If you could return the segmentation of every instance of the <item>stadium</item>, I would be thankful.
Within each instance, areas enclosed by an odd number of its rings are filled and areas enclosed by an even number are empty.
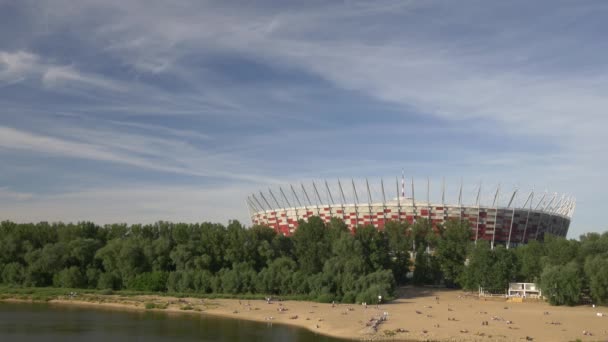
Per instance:
[[[407,185],[403,175],[400,183],[398,177],[388,189],[382,180],[370,191],[370,184],[367,179],[357,185],[354,180],[344,184],[340,181],[330,186],[327,181],[319,182],[320,186],[313,181],[307,187],[302,183],[298,186],[291,185],[249,195],[246,200],[252,223],[271,227],[281,234],[290,235],[297,229],[300,220],[306,220],[312,216],[318,216],[325,222],[329,222],[334,217],[343,220],[351,231],[361,225],[371,225],[382,230],[387,222],[394,221],[413,223],[422,219],[428,219],[434,228],[450,219],[469,221],[472,231],[472,238],[476,241],[482,239],[490,241],[492,246],[500,244],[510,247],[536,240],[542,241],[546,233],[566,237],[575,205],[575,200],[565,195],[545,192],[537,194],[533,191],[522,194],[518,188],[508,191],[502,190],[500,185],[493,187],[487,198],[482,192],[481,182],[476,188],[471,203],[464,201],[462,181],[453,200],[447,200],[446,186],[443,180],[439,200],[431,200],[430,181],[426,182],[426,192],[421,200],[415,197],[415,184],[413,178]]]

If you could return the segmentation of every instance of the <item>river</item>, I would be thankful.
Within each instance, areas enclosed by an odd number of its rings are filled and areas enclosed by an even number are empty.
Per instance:
[[[115,309],[82,307],[42,303],[0,303],[0,341],[74,341],[97,342],[142,341],[150,342],[171,341],[201,341],[205,342],[232,341],[289,341],[310,342],[315,341],[334,342],[345,341],[319,335],[305,329],[281,325],[222,318],[203,314],[199,315],[142,311],[123,311]]]

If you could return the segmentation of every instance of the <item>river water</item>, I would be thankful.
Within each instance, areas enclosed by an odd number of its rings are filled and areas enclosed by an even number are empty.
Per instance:
[[[315,341],[334,342],[345,341],[318,335],[305,329],[281,325],[222,318],[212,316],[142,311],[122,311],[114,309],[77,307],[65,305],[56,305],[44,303],[0,303],[0,341],[74,341],[97,342],[142,341],[150,342],[169,341],[201,341],[205,342],[230,341],[293,341],[310,342]]]

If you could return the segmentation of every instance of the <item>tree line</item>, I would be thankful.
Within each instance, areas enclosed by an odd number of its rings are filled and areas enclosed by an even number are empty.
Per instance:
[[[420,284],[440,284],[474,290],[481,286],[492,289],[505,289],[509,281],[539,281],[552,304],[574,304],[586,293],[599,303],[606,303],[608,298],[608,234],[587,234],[578,241],[547,236],[544,243],[532,242],[525,246],[508,249],[501,246],[492,249],[484,242],[471,243],[471,232],[467,222],[450,221],[434,229],[428,220],[420,220],[413,224],[402,222],[388,222],[382,231],[367,225],[350,232],[342,220],[333,219],[327,224],[317,217],[312,217],[302,222],[292,236],[284,236],[265,226],[245,227],[237,221],[230,221],[227,226],[211,223],[192,224],[163,222],[147,225],[116,224],[101,226],[88,222],[73,224],[56,223],[18,224],[7,221],[0,223],[0,282],[5,286],[87,288],[162,292],[236,295],[241,294],[258,294],[288,296],[319,301],[362,302],[375,303],[378,296],[391,299],[397,285],[409,283]]]

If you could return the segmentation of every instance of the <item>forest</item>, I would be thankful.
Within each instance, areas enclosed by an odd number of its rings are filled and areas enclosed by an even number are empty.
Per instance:
[[[269,295],[326,302],[359,302],[376,303],[378,296],[388,299],[393,298],[397,286],[406,284],[423,285],[434,284],[476,291],[480,287],[503,292],[510,281],[538,282],[550,303],[573,305],[585,299],[600,304],[608,304],[608,233],[589,233],[574,241],[546,235],[544,243],[533,241],[526,245],[508,249],[498,246],[492,250],[486,241],[471,242],[471,232],[467,222],[452,221],[434,229],[426,219],[410,224],[403,222],[388,222],[382,231],[367,225],[350,232],[341,220],[335,219],[326,224],[319,217],[312,217],[306,222],[302,221],[293,236],[284,236],[265,226],[246,227],[237,221],[230,221],[227,226],[214,223],[191,224],[162,222],[146,225],[113,224],[101,226],[86,221],[74,224],[55,223],[19,224],[8,221],[0,222],[0,283],[10,287],[44,287],[123,290],[188,294]]]

